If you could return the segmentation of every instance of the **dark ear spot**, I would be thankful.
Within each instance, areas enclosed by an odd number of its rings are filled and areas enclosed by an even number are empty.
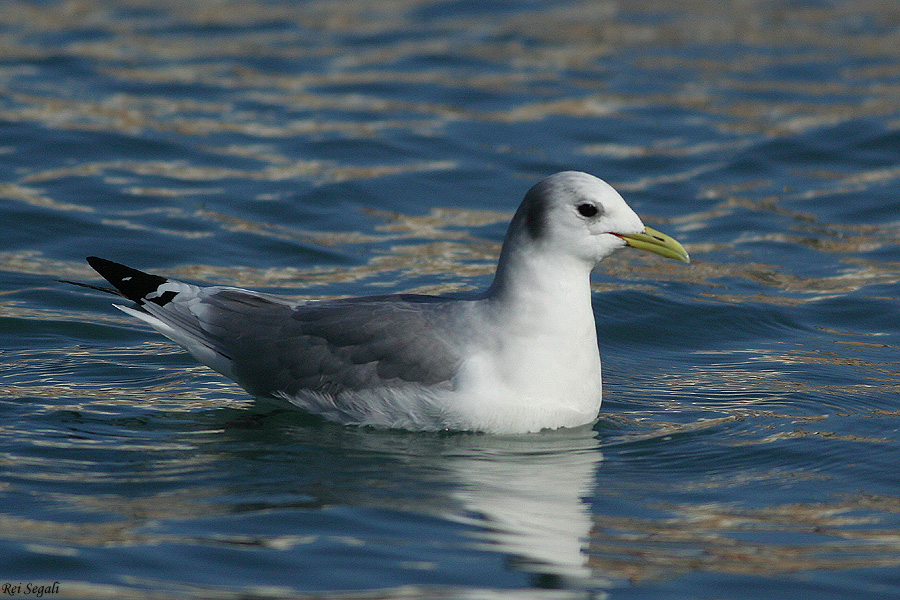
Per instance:
[[[526,227],[530,237],[536,240],[543,237],[546,229],[546,208],[544,204],[535,202],[529,204],[526,208],[525,221]]]
[[[523,204],[525,227],[530,237],[535,240],[541,239],[545,235],[547,228],[547,203],[542,197],[542,190],[540,183],[531,188],[526,195]]]

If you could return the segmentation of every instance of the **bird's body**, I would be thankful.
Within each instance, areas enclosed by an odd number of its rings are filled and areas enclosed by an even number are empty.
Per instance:
[[[563,172],[546,179],[529,190],[507,232],[494,282],[485,293],[463,299],[415,295],[395,295],[303,302],[231,287],[200,287],[147,274],[101,258],[89,258],[90,264],[138,307],[119,307],[183,346],[200,361],[242,385],[253,396],[274,398],[341,423],[421,430],[453,429],[508,433],[581,425],[596,419],[602,398],[600,362],[590,295],[590,270],[604,257],[627,244],[686,261],[688,256],[676,241],[647,228],[610,186],[585,173]]]

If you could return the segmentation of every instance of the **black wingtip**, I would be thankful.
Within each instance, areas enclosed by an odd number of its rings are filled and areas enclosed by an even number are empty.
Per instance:
[[[125,297],[141,305],[145,300],[146,296],[156,291],[163,284],[167,282],[166,278],[156,275],[149,274],[118,263],[94,256],[87,257],[87,261],[90,265],[94,269],[120,292]]]

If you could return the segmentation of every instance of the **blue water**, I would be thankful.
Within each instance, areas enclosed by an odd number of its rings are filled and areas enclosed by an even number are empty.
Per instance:
[[[900,22],[890,3],[850,2],[649,3],[553,2],[211,2],[50,0],[0,5],[0,583],[5,595],[36,597],[25,587],[59,582],[57,598],[569,598],[650,599],[895,598],[900,596],[900,317]],[[564,168],[589,171],[614,184],[647,223],[682,240],[693,257],[690,266],[627,250],[603,262],[593,278],[606,396],[594,427],[521,436],[410,433],[341,427],[298,412],[269,412],[166,340],[111,307],[109,298],[57,282],[58,278],[97,282],[83,258],[94,254],[198,283],[223,283],[308,298],[406,291],[450,293],[482,288],[489,282],[507,221],[528,186]]]

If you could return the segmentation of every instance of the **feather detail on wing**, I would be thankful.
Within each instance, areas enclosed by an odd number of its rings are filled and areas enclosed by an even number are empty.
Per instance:
[[[449,305],[429,302],[424,297],[394,296],[305,303],[292,305],[237,289],[221,289],[203,299],[205,326],[220,342],[219,350],[232,356],[234,378],[252,393],[270,395],[277,392],[290,395],[306,390],[331,395],[341,392],[407,384],[430,386],[450,381],[462,360],[447,328],[439,325],[447,316]]]
[[[453,329],[447,324],[453,311],[464,310],[466,302],[435,302],[433,297],[408,295],[312,302],[291,302],[276,296],[227,287],[204,288],[145,273],[117,263],[92,257],[89,263],[124,296],[136,302],[138,307],[116,307],[148,324],[182,346],[203,363],[229,377],[256,396],[289,397],[308,392],[335,398],[343,393],[382,387],[448,387],[462,360]]]

